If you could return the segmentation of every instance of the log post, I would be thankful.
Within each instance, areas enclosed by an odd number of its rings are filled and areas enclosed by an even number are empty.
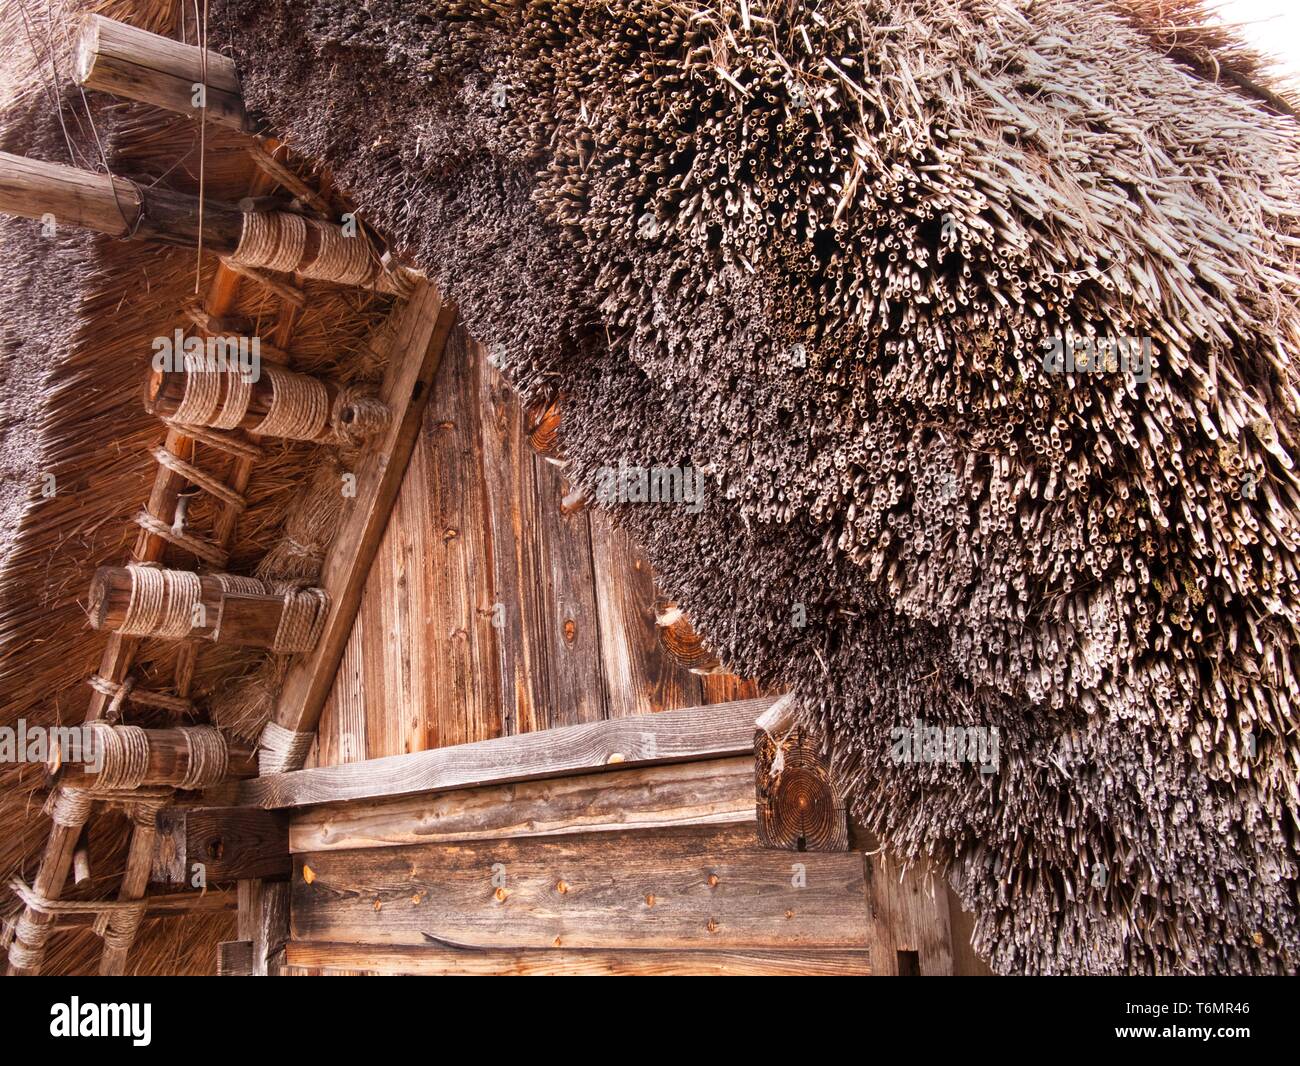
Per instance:
[[[828,760],[822,755],[820,741],[798,723],[794,698],[788,694],[777,701],[755,721],[755,775],[757,832],[759,843],[765,847],[808,852],[849,851],[849,841],[846,806],[832,779]]]
[[[135,787],[213,787],[217,781],[193,783],[195,776],[210,772],[214,764],[210,760],[200,765],[194,760],[204,758],[192,737],[195,727],[177,727],[164,729],[143,729],[139,735],[147,749],[147,758],[141,770],[143,777]],[[99,725],[80,751],[60,751],[45,768],[51,784],[94,792],[101,781],[100,775],[110,762],[106,743],[99,735],[105,730],[119,731],[128,727]],[[242,779],[255,776],[257,771],[254,747],[246,743],[229,740],[214,730],[202,727],[211,744],[220,736],[225,751],[225,773],[223,779]],[[148,871],[153,867],[152,839],[150,845]],[[109,767],[109,771],[115,773],[117,767]]]
[[[189,625],[182,639],[207,639],[219,643],[265,648],[280,652],[307,651],[309,647],[290,647],[282,630],[286,610],[307,610],[306,606],[294,607],[294,598],[306,595],[314,599],[313,611],[328,609],[310,590],[302,590],[289,597],[271,592],[234,591],[226,574],[204,574],[198,576],[199,597],[188,605]],[[97,569],[90,588],[88,614],[93,629],[120,632],[129,619],[137,577],[131,568],[106,566]]]
[[[146,187],[126,179],[0,152],[0,212],[41,220],[51,217],[54,225],[94,230],[115,237],[157,241],[180,246],[196,246],[199,238],[199,198],[157,187]],[[204,248],[216,254],[233,254],[239,243],[245,216],[236,207],[207,201],[203,208],[202,235]]]
[[[158,813],[158,829],[151,878],[154,882],[180,885],[190,883],[200,866],[204,884],[259,878],[284,879],[290,875],[292,866],[289,850],[288,816],[284,813],[251,808],[192,808],[170,807]]]
[[[92,13],[83,22],[78,42],[74,75],[76,82],[84,88],[101,91],[199,119],[206,112],[206,120],[224,127],[250,133],[257,127],[246,113],[233,60],[209,50],[206,54],[206,71],[204,50]]]

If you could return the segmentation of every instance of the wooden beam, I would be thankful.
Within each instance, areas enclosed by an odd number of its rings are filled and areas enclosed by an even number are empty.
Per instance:
[[[77,47],[74,78],[83,88],[102,91],[198,119],[205,115],[208,122],[244,132],[254,132],[255,126],[244,109],[238,78],[233,61],[213,51],[185,44],[93,13],[83,21]],[[195,106],[197,99],[206,106]]]
[[[196,614],[186,639],[205,639],[224,644],[268,648],[275,646],[286,607],[285,596],[269,593],[249,593],[228,591],[223,585],[221,575],[204,574],[200,576],[202,612]],[[87,613],[92,629],[117,632],[125,622],[132,595],[133,577],[128,567],[106,567],[96,569],[90,589]]]
[[[176,786],[185,780],[190,768],[191,751],[184,727],[163,729],[148,729],[144,731],[148,752],[148,762],[143,787]],[[100,750],[73,754],[91,757],[91,762],[73,761],[66,752],[59,753],[60,763],[50,765],[50,778],[61,787],[94,789],[101,767]],[[231,778],[250,777],[256,773],[255,754],[250,744],[236,740],[227,740],[227,776]]]
[[[749,822],[753,815],[753,762],[747,757],[708,760],[374,801],[361,801],[310,808],[294,817],[289,828],[289,849],[295,852],[342,850],[420,843],[434,843],[695,825]]]
[[[190,373],[184,370],[153,369],[146,378],[144,404],[146,411],[166,420],[174,417],[185,395]],[[261,374],[252,382],[245,413],[237,428],[253,431],[269,412],[275,389],[269,374]],[[315,378],[324,386],[332,410],[338,395],[338,387],[331,381]],[[233,372],[221,376],[219,402],[224,405]],[[259,359],[265,357],[265,349],[273,347],[257,338]],[[355,407],[350,416],[345,406],[342,419],[345,423],[355,419]],[[284,370],[293,377],[311,380],[310,375]],[[219,339],[237,344],[240,338],[230,336]]]
[[[770,701],[751,700],[597,722],[371,760],[260,777],[237,786],[236,804],[276,808],[432,792],[585,773],[621,766],[625,768],[751,754],[754,716]]]
[[[247,808],[172,808],[159,811],[151,881],[160,883],[190,884],[200,867],[205,884],[251,879],[287,878],[292,868],[288,850],[288,819],[283,813]]]
[[[253,976],[253,954],[254,946],[251,940],[239,940],[218,943],[217,976]]]
[[[348,641],[370,569],[399,490],[414,445],[446,340],[455,319],[455,307],[442,299],[432,284],[419,281],[406,303],[394,311],[382,336],[371,339],[385,348],[389,363],[378,397],[388,408],[391,418],[384,434],[371,440],[356,469],[356,495],[348,499],[347,508],[324,559],[319,583],[330,596],[331,609],[315,651],[290,665],[272,720],[275,724],[298,734],[314,731]]]
[[[427,946],[467,950],[536,948],[781,950],[866,948],[869,941],[861,855],[849,853],[794,856],[758,847],[753,826],[728,825],[313,853],[295,856],[291,911],[293,940]]]
[[[145,919],[166,919],[218,913],[233,912],[237,909],[237,894],[233,888],[205,891],[184,891],[145,896],[146,908]],[[99,915],[93,912],[59,914],[53,924],[55,932],[87,929],[94,925]]]
[[[52,218],[55,226],[88,229],[120,238],[158,241],[175,245],[196,246],[200,235],[199,198],[153,186],[144,186],[121,177],[98,174],[0,151],[0,212],[35,219]],[[232,254],[239,244],[244,216],[235,206],[206,201],[203,206],[202,237],[204,249],[215,254]]]
[[[286,950],[286,971],[343,971],[372,975],[450,976],[457,975],[571,976],[817,976],[868,975],[871,971],[868,949],[802,949],[794,951],[731,950],[561,949],[512,950],[508,949],[466,951],[435,946],[290,942]]]
[[[283,964],[285,946],[289,938],[289,884],[283,881],[247,880],[238,883],[239,903],[238,934],[241,939],[251,943],[251,976],[277,976]]]

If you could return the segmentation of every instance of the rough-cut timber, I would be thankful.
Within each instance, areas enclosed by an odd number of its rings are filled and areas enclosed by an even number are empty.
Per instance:
[[[796,950],[866,948],[868,935],[861,856],[855,854],[795,856],[758,847],[752,825],[704,827],[313,853],[295,856],[291,914],[293,940],[435,946],[464,949],[593,948]]]
[[[446,340],[455,320],[456,309],[430,283],[418,282],[404,305],[394,312],[380,342],[387,347],[388,367],[378,395],[391,414],[385,433],[369,442],[355,471],[355,495],[348,498],[347,510],[327,552],[321,571],[320,584],[330,596],[331,608],[316,649],[289,668],[271,721],[293,732],[313,732],[338,670],[361,599],[367,574],[381,540],[408,463]]]
[[[749,754],[752,750],[754,717],[769,701],[751,700],[599,722],[347,764],[270,775],[240,783],[236,803],[267,808],[283,808],[439,791],[569,775],[614,767],[629,767]]]
[[[291,867],[288,848],[288,818],[281,813],[250,808],[194,808],[172,807],[159,811],[151,880],[157,883],[190,884],[200,872],[205,883],[213,884],[248,879],[287,877]]]
[[[147,766],[141,786],[178,786],[190,771],[190,750],[183,728],[145,729],[145,738],[148,748]],[[72,761],[60,752],[57,762],[50,763],[51,778],[61,786],[94,788],[100,769],[99,763],[93,759],[89,762]],[[235,740],[227,740],[227,777],[232,778],[250,778],[257,772],[255,753],[251,745]]]
[[[41,220],[51,218],[55,226],[82,228],[118,237],[189,246],[197,245],[200,235],[200,201],[195,197],[156,186],[0,152],[0,212]],[[203,205],[201,231],[204,249],[216,254],[229,254],[238,247],[244,216],[235,206],[208,201]]]
[[[239,89],[238,76],[230,59],[209,50],[205,56],[202,49],[92,13],[84,20],[78,44],[74,77],[83,88],[101,91],[152,105],[241,131],[251,131],[253,126],[245,112]]]

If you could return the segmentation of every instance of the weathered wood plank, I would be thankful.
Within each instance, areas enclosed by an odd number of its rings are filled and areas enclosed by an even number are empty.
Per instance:
[[[362,801],[311,808],[292,818],[288,845],[293,852],[341,850],[421,843],[434,843],[707,824],[746,823],[753,819],[753,760],[744,757],[677,764],[376,801]]]
[[[871,941],[876,973],[884,975],[952,975],[954,971],[948,899],[943,881],[918,864],[910,867],[904,872],[884,852],[862,856],[871,926]]]
[[[865,948],[868,935],[861,856],[853,854],[792,855],[758,848],[753,825],[699,827],[313,853],[297,856],[292,884],[293,940],[444,946],[454,948],[707,948],[726,949]]]
[[[518,396],[491,364],[480,346],[472,343],[469,354],[478,368],[482,450],[489,538],[491,595],[489,604],[503,735],[514,735],[544,728],[550,723],[546,708],[549,690],[544,604],[537,578],[543,559],[540,528],[536,516],[534,458],[527,436],[525,418]]]
[[[190,884],[201,867],[205,884],[256,878],[287,877],[291,870],[288,849],[288,817],[281,812],[246,808],[172,808],[159,811],[151,878],[155,883]]]
[[[253,976],[253,943],[249,940],[238,940],[218,943],[217,976]]]
[[[558,469],[540,456],[532,455],[533,518],[538,532],[538,565],[531,576],[538,585],[540,634],[545,646],[547,697],[541,708],[548,714],[536,727],[547,728],[598,721],[608,717],[601,657],[601,645],[588,511],[582,509],[565,514],[560,506],[566,490]]]
[[[382,538],[417,435],[446,340],[455,318],[454,307],[442,300],[432,285],[419,283],[404,306],[392,315],[382,337],[373,340],[388,347],[389,365],[378,395],[387,405],[392,417],[384,437],[371,442],[360,460],[356,474],[356,496],[351,498],[337,533],[326,554],[319,583],[330,594],[332,607],[321,638],[313,652],[296,660],[289,669],[273,719],[281,727],[297,732],[313,732],[341,661],[363,593],[366,577]]]
[[[869,951],[852,949],[781,951],[674,950],[670,951],[626,949],[614,950],[553,949],[464,951],[433,946],[413,947],[393,945],[292,942],[287,946],[287,971],[329,974],[345,970],[348,974],[436,976],[449,975],[576,976],[826,976],[870,974]]]
[[[284,950],[289,938],[289,914],[290,898],[289,885],[284,881],[247,880],[239,882],[239,906],[237,926],[239,938],[251,943],[251,976],[277,976],[284,961]]]
[[[603,662],[609,717],[613,718],[696,705],[704,702],[700,678],[675,662],[663,649],[655,622],[656,590],[651,564],[629,535],[615,526],[607,514],[591,510],[589,516]]]
[[[752,700],[574,726],[332,767],[269,775],[239,784],[234,804],[277,808],[448,790],[589,772],[613,765],[632,767],[752,753],[753,720],[772,701]]]

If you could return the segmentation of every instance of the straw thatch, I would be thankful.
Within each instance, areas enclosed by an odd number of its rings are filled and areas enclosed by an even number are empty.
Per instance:
[[[828,731],[859,811],[892,850],[937,858],[977,918],[976,946],[1002,971],[1294,971],[1300,946],[1297,900],[1297,559],[1295,247],[1300,153],[1289,107],[1249,56],[1194,3],[950,0],[674,4],[663,0],[557,3],[219,0],[215,24],[232,42],[249,97],[302,152],[329,164],[374,220],[449,288],[468,324],[531,400],[564,394],[564,448],[579,483],[619,462],[709,466],[715,491],[708,508],[623,508],[666,586],[729,665],[768,684],[793,685]],[[1000,771],[892,762],[889,729],[919,719],[1000,729]],[[1149,338],[1155,365],[1149,383],[1124,373],[1047,374],[1042,342],[1092,336]]]
[[[124,562],[139,532],[131,520],[147,497],[157,468],[150,455],[166,429],[142,409],[142,389],[152,353],[151,341],[187,324],[182,309],[196,298],[195,254],[64,231],[46,237],[37,221],[0,219],[3,390],[0,399],[0,601],[0,726],[80,723],[90,692],[85,679],[98,668],[105,636],[89,631],[82,606],[94,567]],[[1,29],[7,66],[0,90],[0,149],[99,171],[105,170],[195,193],[201,168],[196,125],[147,107],[82,94],[70,83],[70,53],[79,14],[87,7],[151,30],[194,40],[192,8],[160,0],[92,4],[5,5]],[[285,525],[294,521],[314,468],[334,462],[332,450],[266,441],[267,456],[256,468],[227,569],[246,574],[269,558],[274,576],[311,577],[282,547]],[[345,380],[371,380],[383,371],[362,354],[366,336],[389,307],[388,297],[307,283],[308,307],[295,317],[288,349],[297,369]],[[207,973],[214,969],[216,941],[234,938],[233,913],[146,921],[130,958],[131,973]],[[42,766],[22,763],[0,767],[0,883],[17,873],[31,880],[51,825],[41,811]],[[101,811],[89,825],[92,877],[68,895],[94,900],[115,894],[129,826],[121,814]],[[232,202],[247,193],[253,172],[245,139],[208,128],[202,164],[208,197]],[[193,693],[201,713],[234,678],[276,670],[261,657],[208,645],[198,652]],[[95,972],[101,941],[86,929],[55,934],[43,973]],[[247,283],[230,315],[264,334],[282,315],[278,299]],[[146,641],[134,670],[142,686],[169,690],[177,648]],[[199,500],[189,511],[190,524],[203,531],[214,517],[211,503]],[[132,708],[131,721],[145,725],[174,724],[161,712]],[[229,457],[200,450],[198,465],[223,475]],[[212,259],[207,256],[196,291],[208,291]],[[54,475],[55,495],[45,496],[46,474]],[[11,915],[16,903],[5,894],[0,910]],[[172,554],[177,565],[192,566],[194,560]]]

